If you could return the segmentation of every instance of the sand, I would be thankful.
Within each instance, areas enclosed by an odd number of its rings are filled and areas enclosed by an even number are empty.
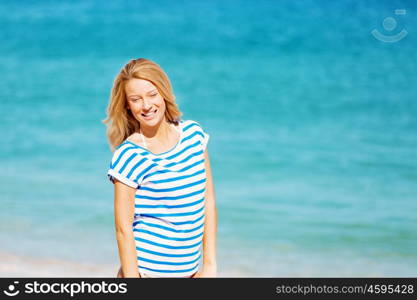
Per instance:
[[[116,278],[119,266],[118,262],[111,264],[102,264],[98,265],[74,262],[50,258],[46,259],[22,256],[4,252],[0,252],[0,277],[48,277],[52,278],[69,277],[86,278],[91,277],[112,278]],[[234,274],[229,272],[230,274],[219,272],[218,277],[240,277],[243,275],[238,273]]]
[[[57,259],[45,259],[20,256],[9,253],[0,252],[0,277],[51,277],[55,278],[60,277],[116,277],[118,266],[117,264],[99,265],[87,264],[61,260]]]

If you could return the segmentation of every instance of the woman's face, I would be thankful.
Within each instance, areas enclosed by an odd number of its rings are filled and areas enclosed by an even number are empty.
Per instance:
[[[128,109],[130,109],[134,117],[139,121],[141,125],[154,126],[163,120],[165,113],[166,106],[163,97],[159,93],[156,87],[149,81],[135,78],[129,80],[126,84],[125,89],[127,101]]]

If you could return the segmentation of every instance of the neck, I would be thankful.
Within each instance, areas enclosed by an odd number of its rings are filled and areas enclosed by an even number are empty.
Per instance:
[[[168,122],[164,118],[161,122],[154,126],[150,127],[143,126],[141,123],[140,128],[140,133],[144,135],[147,139],[150,139],[155,140],[153,139],[161,140],[165,140],[168,138],[170,130],[170,126]]]

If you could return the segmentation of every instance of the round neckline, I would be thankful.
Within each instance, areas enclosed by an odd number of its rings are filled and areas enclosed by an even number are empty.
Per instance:
[[[125,140],[125,142],[129,143],[136,147],[140,148],[146,151],[155,156],[158,156],[166,154],[174,150],[178,147],[182,140],[183,134],[183,120],[180,120],[179,123],[179,129],[180,135],[178,140],[176,144],[169,150],[162,153],[154,153],[148,149],[133,142],[128,140]]]

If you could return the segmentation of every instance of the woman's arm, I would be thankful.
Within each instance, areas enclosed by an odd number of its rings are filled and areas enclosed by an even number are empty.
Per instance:
[[[115,179],[114,190],[114,201],[115,221],[116,235],[118,246],[121,265],[121,270],[124,278],[131,277],[137,278],[140,277],[139,275],[137,263],[137,256],[132,227],[134,211],[134,198],[136,189],[126,185]]]
[[[199,271],[195,277],[216,277],[217,275],[216,243],[217,225],[217,210],[216,206],[214,186],[213,182],[209,157],[208,149],[206,149],[205,154],[206,182],[205,205],[205,220],[203,240],[203,269]]]

